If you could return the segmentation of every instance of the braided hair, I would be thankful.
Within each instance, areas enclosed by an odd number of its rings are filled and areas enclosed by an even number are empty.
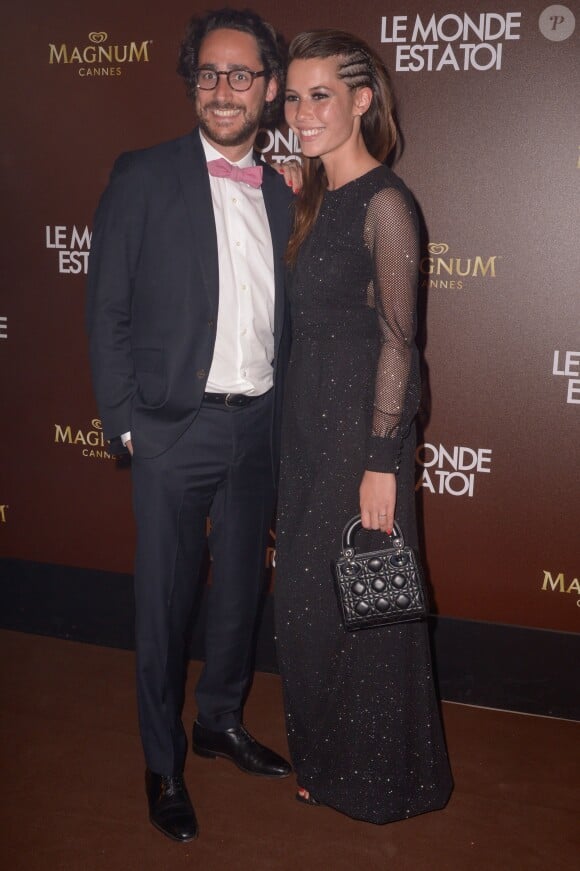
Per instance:
[[[394,97],[390,77],[383,62],[364,41],[347,32],[327,29],[304,32],[295,37],[289,47],[289,61],[332,58],[337,58],[337,77],[352,90],[368,86],[372,92],[372,99],[369,107],[361,118],[361,133],[368,152],[379,162],[384,162],[396,143],[397,131],[394,115]],[[324,193],[328,184],[325,171],[321,159],[303,157],[303,186],[295,205],[295,222],[288,246],[286,256],[289,263],[294,264],[300,247],[308,235],[318,214]]]

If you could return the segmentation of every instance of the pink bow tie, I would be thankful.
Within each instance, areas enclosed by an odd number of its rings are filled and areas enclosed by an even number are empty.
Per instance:
[[[222,178],[226,177],[237,182],[243,182],[255,188],[259,188],[262,184],[263,168],[259,166],[240,167],[230,164],[225,158],[212,160],[207,163],[209,174],[213,176]]]

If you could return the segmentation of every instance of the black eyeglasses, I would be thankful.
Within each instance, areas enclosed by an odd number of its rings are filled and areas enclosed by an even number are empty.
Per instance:
[[[219,80],[219,76],[226,76],[230,88],[235,91],[244,91],[249,90],[256,78],[266,76],[266,70],[254,72],[250,70],[242,69],[235,69],[227,71],[220,71],[207,68],[203,68],[195,71],[196,86],[200,89],[205,90],[212,90],[216,88]]]

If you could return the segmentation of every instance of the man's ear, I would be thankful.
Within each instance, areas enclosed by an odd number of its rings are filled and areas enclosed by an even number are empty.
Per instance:
[[[266,90],[265,97],[265,102],[270,103],[276,98],[278,91],[278,82],[276,78],[272,77],[269,81]]]

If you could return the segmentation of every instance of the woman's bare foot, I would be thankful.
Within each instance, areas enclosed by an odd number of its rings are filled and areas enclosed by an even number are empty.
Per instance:
[[[307,804],[313,806],[321,803],[311,795],[308,790],[301,787],[298,787],[295,798],[301,803]]]

